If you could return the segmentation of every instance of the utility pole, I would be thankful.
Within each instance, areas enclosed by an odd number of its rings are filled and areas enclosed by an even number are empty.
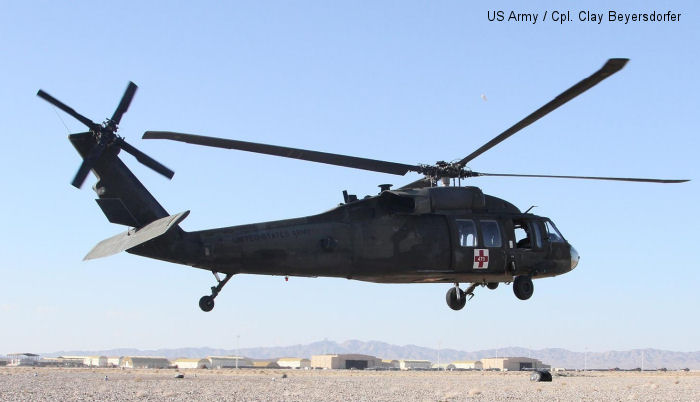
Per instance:
[[[441,341],[438,342],[437,359],[437,365],[439,371],[440,369],[440,357]]]
[[[584,371],[587,371],[587,348],[585,348],[584,359]]]
[[[238,369],[238,362],[240,357],[239,354],[239,342],[240,336],[238,333],[236,336],[237,339],[236,344],[236,357],[235,368]]]

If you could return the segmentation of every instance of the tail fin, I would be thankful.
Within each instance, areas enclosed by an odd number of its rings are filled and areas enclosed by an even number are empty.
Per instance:
[[[168,212],[164,209],[143,185],[118,157],[119,147],[108,147],[99,158],[93,161],[92,170],[98,178],[98,182],[93,187],[99,198],[96,201],[110,222],[140,228],[161,218],[169,216]],[[90,152],[97,144],[95,136],[90,132],[69,135],[70,141],[83,158],[88,158]]]
[[[119,147],[108,147],[98,158],[92,160],[92,170],[99,180],[93,187],[99,198],[96,201],[110,222],[129,226],[135,228],[101,242],[87,255],[85,259],[99,258],[123,251],[143,256],[172,262],[190,264],[192,246],[186,232],[179,227],[179,223],[188,215],[189,211],[171,216],[118,157]],[[87,158],[97,141],[94,135],[88,132],[70,135],[69,139],[83,158]]]
[[[134,229],[100,243],[87,257],[95,258],[124,250],[141,255],[181,263],[187,255],[184,251],[189,243],[183,241],[187,234],[177,225],[189,212],[176,215],[166,219],[169,215],[120,159],[118,155],[122,150],[132,155],[141,163],[168,178],[172,178],[174,172],[128,143],[121,137],[116,134],[121,118],[128,109],[137,89],[134,83],[130,82],[113,116],[100,125],[77,112],[69,106],[42,90],[37,91],[38,96],[75,118],[86,126],[90,131],[71,135],[69,139],[83,159],[72,184],[79,189],[91,170],[98,177],[98,181],[93,188],[98,196],[97,202],[110,222],[134,227]]]

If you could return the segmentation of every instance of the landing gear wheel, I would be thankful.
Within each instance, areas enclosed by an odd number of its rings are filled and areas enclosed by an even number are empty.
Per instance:
[[[530,298],[534,291],[534,286],[530,277],[522,275],[515,278],[513,282],[513,289],[514,293],[518,299],[522,300],[526,300]]]
[[[465,305],[467,300],[465,292],[458,287],[453,287],[448,290],[446,296],[446,300],[447,304],[451,309],[456,310],[461,310]]]
[[[499,285],[499,283],[497,282],[488,282],[486,286],[487,286],[488,289],[495,290]]]
[[[199,302],[199,306],[204,312],[208,312],[212,310],[213,309],[215,304],[214,299],[214,297],[206,295],[200,298]]]
[[[234,274],[227,274],[223,280],[221,279],[216,271],[212,271],[213,274],[218,282],[217,286],[211,287],[211,295],[208,296],[206,295],[200,298],[199,302],[199,306],[204,312],[208,312],[212,310],[215,304],[214,300],[228,281],[229,281]]]

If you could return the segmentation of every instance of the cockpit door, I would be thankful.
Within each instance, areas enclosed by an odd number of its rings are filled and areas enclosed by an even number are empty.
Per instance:
[[[509,269],[516,274],[520,274],[527,272],[536,267],[538,263],[544,260],[548,252],[544,239],[542,223],[539,220],[530,218],[517,218],[512,220],[512,239],[509,240],[509,248],[508,252],[509,256]]]

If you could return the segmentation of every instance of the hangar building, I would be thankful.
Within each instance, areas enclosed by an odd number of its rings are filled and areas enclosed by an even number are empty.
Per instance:
[[[253,361],[253,366],[251,367],[258,368],[281,368],[281,367],[277,362],[273,361]]]
[[[236,356],[210,356],[206,358],[211,362],[209,367],[215,369],[228,368],[232,368],[253,367],[253,362],[249,359],[244,357]]]
[[[121,365],[121,361],[122,357],[111,356],[113,357],[107,357],[107,363],[108,367],[118,367]]]
[[[311,359],[311,367],[315,368],[330,369],[359,369],[376,368],[381,366],[381,359],[377,358],[373,356],[357,354],[327,354],[325,355],[314,355]]]
[[[84,366],[91,367],[108,367],[108,358],[105,356],[58,356],[65,361],[81,361]]]
[[[505,357],[501,358],[484,358],[480,360],[483,366],[483,370],[494,369],[504,371],[520,371],[530,369],[548,369],[552,367],[542,363],[540,360],[526,357]]]
[[[205,369],[209,367],[210,363],[208,359],[190,358],[179,358],[171,362],[179,369]]]
[[[12,353],[7,355],[9,361],[8,366],[33,366],[37,365],[40,359],[40,355],[31,353]]]
[[[399,362],[398,360],[390,359],[382,359],[380,364],[380,368],[384,369],[391,370],[399,369]]]
[[[306,368],[311,368],[311,360],[303,358],[281,358],[277,360],[277,364],[281,367],[286,368],[293,368],[297,369]]]
[[[452,363],[456,369],[471,370],[481,370],[483,369],[483,365],[481,361],[456,361]]]
[[[399,368],[402,370],[427,370],[432,368],[432,362],[425,360],[399,360]]]
[[[432,364],[431,368],[434,370],[449,371],[455,370],[456,369],[455,364],[451,363],[439,363],[441,364],[434,363],[436,364]]]
[[[167,358],[163,357],[141,356],[131,356],[127,357],[123,357],[121,360],[121,367],[130,368],[168,368],[171,364]]]

